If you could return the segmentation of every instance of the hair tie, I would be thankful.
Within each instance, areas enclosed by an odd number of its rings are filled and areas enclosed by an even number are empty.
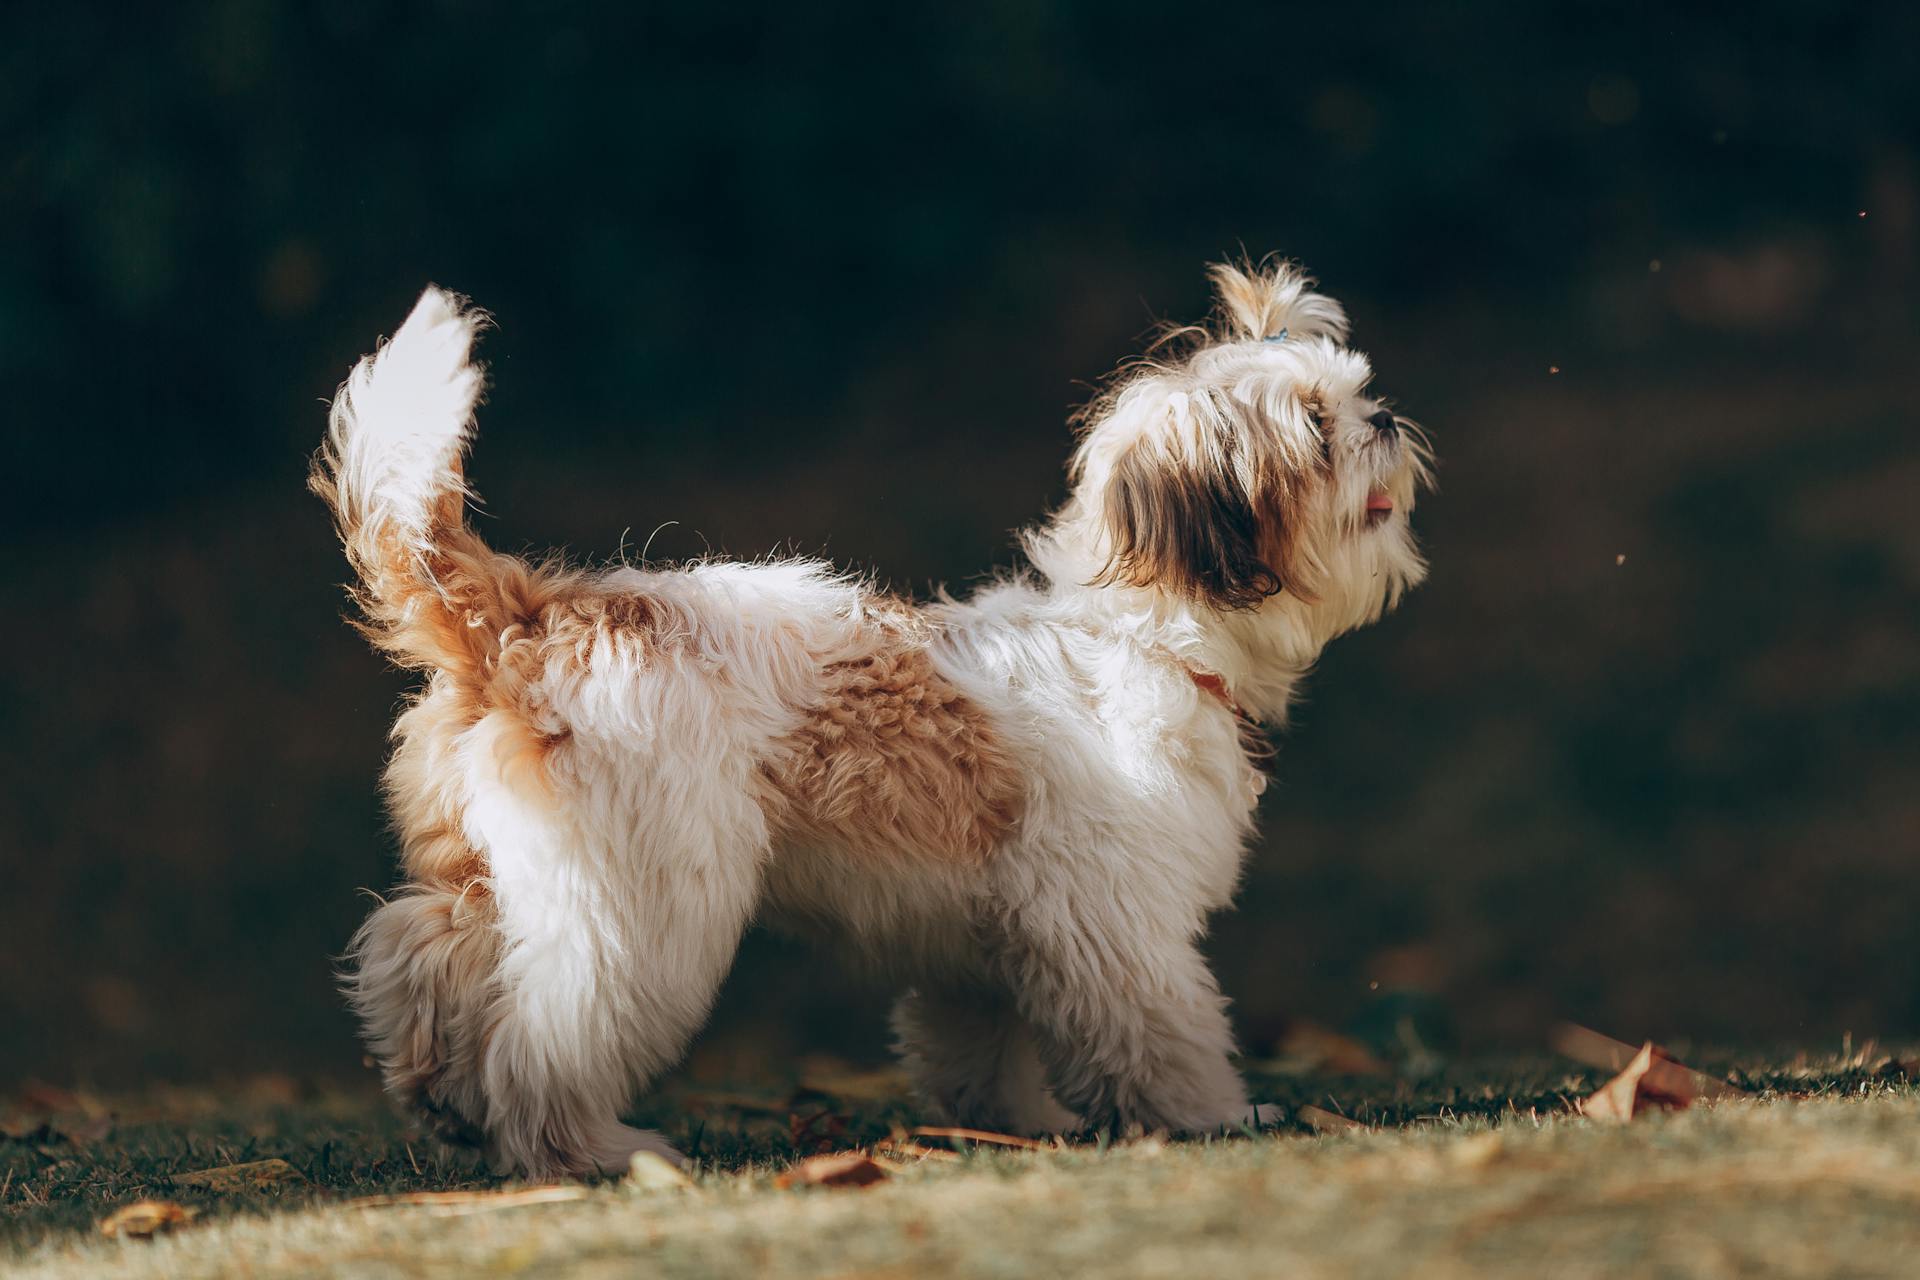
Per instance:
[[[1286,341],[1288,337],[1289,328],[1283,328],[1276,333],[1262,338],[1263,343],[1280,343]]]

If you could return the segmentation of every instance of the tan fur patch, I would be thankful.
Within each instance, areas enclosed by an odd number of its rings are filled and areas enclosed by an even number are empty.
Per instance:
[[[1019,774],[982,710],[936,671],[924,638],[915,628],[888,621],[875,623],[870,651],[856,658],[836,661],[823,668],[819,703],[762,770],[772,792],[767,806],[781,835],[788,839],[816,839],[879,857],[918,856],[966,861],[984,861],[1016,820],[1022,787]]]
[[[396,725],[397,750],[387,773],[390,804],[405,843],[405,862],[411,877],[460,889],[488,872],[483,858],[460,837],[459,800],[446,789],[458,785],[459,771],[446,766],[458,738],[491,716],[489,748],[497,778],[524,798],[546,804],[555,801],[550,763],[571,735],[544,727],[537,703],[537,683],[556,650],[585,666],[596,639],[611,637],[623,644],[651,644],[652,607],[645,596],[592,590],[564,571],[544,572],[536,568],[520,581],[530,620],[499,628],[461,628],[473,659],[454,672],[445,672]]]
[[[458,892],[487,872],[484,858],[468,844],[462,833],[460,815],[460,772],[453,764],[460,737],[475,720],[472,696],[449,676],[437,676],[395,723],[396,747],[385,772],[388,807],[402,840],[402,860],[409,880]]]

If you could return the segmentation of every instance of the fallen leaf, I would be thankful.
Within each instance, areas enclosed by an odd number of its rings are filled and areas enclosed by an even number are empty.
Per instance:
[[[1649,1041],[1630,1064],[1604,1084],[1594,1093],[1579,1103],[1578,1108],[1582,1114],[1594,1120],[1623,1123],[1631,1119],[1635,1112],[1640,1082],[1652,1065],[1651,1046]]]
[[[1296,1113],[1297,1118],[1311,1127],[1317,1132],[1326,1133],[1365,1131],[1367,1126],[1348,1117],[1311,1105],[1299,1107]]]
[[[1676,1061],[1657,1046],[1652,1046],[1651,1060],[1641,1092],[1665,1100],[1720,1100],[1747,1096],[1746,1091],[1714,1076],[1691,1069]],[[1597,1070],[1620,1071],[1640,1053],[1636,1047],[1568,1022],[1555,1028],[1550,1041],[1556,1052]]]
[[[863,1187],[886,1179],[889,1175],[886,1168],[862,1150],[808,1157],[775,1178],[775,1187],[789,1189],[798,1186]]]
[[[255,1190],[270,1186],[305,1181],[300,1172],[283,1159],[271,1158],[262,1160],[212,1168],[173,1176],[171,1181],[177,1185],[225,1193]]]
[[[102,1220],[99,1225],[100,1234],[111,1237],[124,1236],[143,1239],[190,1224],[197,1215],[197,1210],[173,1202],[148,1199],[135,1202],[122,1207]]]
[[[836,1146],[847,1130],[850,1117],[825,1109],[805,1113],[797,1112],[789,1114],[789,1132],[792,1143],[797,1149],[820,1151]]]
[[[1677,1109],[1688,1107],[1696,1095],[1687,1081],[1680,1079],[1680,1092],[1668,1092],[1661,1087],[1652,1073],[1656,1062],[1654,1045],[1648,1041],[1626,1067],[1579,1104],[1580,1113],[1594,1120],[1611,1123],[1627,1123],[1650,1104]]]
[[[637,1189],[650,1191],[687,1189],[693,1185],[692,1179],[674,1163],[652,1151],[636,1151],[631,1158],[626,1184]]]

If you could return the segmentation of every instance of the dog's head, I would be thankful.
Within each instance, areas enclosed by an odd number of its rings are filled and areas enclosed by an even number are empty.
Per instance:
[[[1423,432],[1366,391],[1373,373],[1366,356],[1347,347],[1348,322],[1339,303],[1311,290],[1313,282],[1291,263],[1213,266],[1218,305],[1209,326],[1171,332],[1157,347],[1158,354],[1127,369],[1082,414],[1083,438],[1072,464],[1073,495],[1047,534],[1089,584],[1153,589],[1223,613],[1280,609],[1315,613],[1313,630],[1327,636],[1374,619],[1426,572],[1408,523],[1417,491],[1429,483],[1429,453]]]

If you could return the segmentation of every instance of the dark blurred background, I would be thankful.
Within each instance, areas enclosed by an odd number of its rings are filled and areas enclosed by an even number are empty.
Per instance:
[[[1348,306],[1387,391],[1436,435],[1443,487],[1419,509],[1435,572],[1394,619],[1332,648],[1281,748],[1244,894],[1212,945],[1256,1051],[1291,1019],[1358,1027],[1405,999],[1464,1047],[1530,1046],[1560,1016],[1620,1034],[1785,1042],[1920,1031],[1920,443],[1914,431],[1920,7],[1760,3],[1718,13],[1575,5],[1244,6],[1044,3],[723,7],[219,2],[193,6],[15,5],[0,22],[0,397],[8,526],[0,649],[0,1077],[167,1078],[268,1070],[357,1074],[360,1053],[328,968],[393,864],[374,788],[386,727],[404,687],[340,621],[344,567],[302,475],[334,385],[431,279],[472,294],[500,320],[484,347],[496,377],[473,470],[498,546],[561,543],[586,556],[823,551],[914,592],[1015,562],[1009,533],[1059,498],[1069,412],[1156,320],[1202,314],[1204,262],[1243,249],[1302,258]],[[753,939],[707,1044],[877,1053],[883,1000],[784,943]]]

